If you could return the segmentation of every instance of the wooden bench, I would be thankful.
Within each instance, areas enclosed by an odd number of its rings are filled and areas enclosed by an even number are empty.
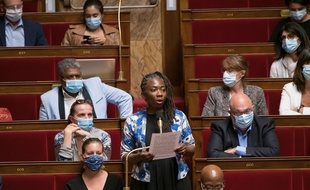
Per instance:
[[[0,148],[5,154],[0,155],[0,162],[17,161],[55,161],[54,152],[54,138],[57,133],[61,131],[65,128],[67,124],[67,120],[47,121],[31,121],[22,121],[0,122]],[[112,142],[112,151],[111,160],[120,160],[120,153],[121,131],[122,119],[94,119],[94,127],[102,129],[110,134]],[[31,148],[35,151],[30,151]]]
[[[53,81],[58,80],[58,73],[56,65],[61,60],[65,58],[115,58],[116,62],[115,75],[115,80],[118,80],[118,72],[120,69],[120,63],[126,80],[118,81],[115,86],[126,91],[130,91],[130,53],[129,46],[122,46],[122,56],[119,57],[119,46],[110,46],[94,47],[96,46],[86,47],[81,46],[73,47],[51,46],[48,47],[35,47],[13,48],[0,48],[0,64],[2,69],[0,71],[0,82],[19,81],[24,81],[28,80],[37,81]],[[26,60],[27,64],[24,64]]]
[[[267,9],[263,8],[257,9],[222,9],[218,10],[214,9],[205,10],[199,9],[181,10],[181,28],[182,44],[197,44],[220,43],[243,43],[266,42],[268,41],[271,33],[273,32],[279,21],[283,19],[281,16],[281,9]]]
[[[268,116],[274,119],[279,142],[280,146],[280,156],[310,156],[310,148],[309,144],[310,142],[310,138],[306,135],[310,135],[310,127],[309,116],[278,116],[274,115],[272,116]],[[225,119],[227,117],[190,117],[191,121],[190,123],[193,135],[195,139],[196,145],[195,154],[196,158],[206,157],[206,151],[209,138],[211,133],[210,128],[212,122]]]
[[[79,24],[84,22],[83,12],[65,12],[45,13],[40,12],[36,13],[24,13],[22,17],[42,24],[43,30],[48,41],[49,45],[60,45],[63,38],[67,29],[70,24]],[[130,12],[126,11],[121,11],[121,17],[122,37],[122,41],[124,45],[130,45]],[[105,24],[114,26],[118,28],[118,19],[117,10],[112,12],[105,12],[102,21]],[[45,6],[45,0],[44,3]]]
[[[252,158],[230,159],[215,159],[195,158],[195,170],[193,175],[195,183],[193,189],[199,190],[200,186],[199,181],[202,168],[209,164],[214,164],[220,167],[224,171],[225,185],[225,189],[232,189],[245,190],[249,189],[254,190],[272,190],[276,189],[287,190],[306,190],[310,188],[310,184],[308,179],[310,174],[309,166],[310,166],[310,157],[276,157],[272,158]]]
[[[23,189],[42,190],[42,188],[45,190],[63,190],[67,182],[83,172],[83,166],[82,162],[9,162],[0,162],[0,174],[3,179],[3,190],[10,189]],[[119,175],[123,178],[123,163],[120,161],[104,161],[105,170],[111,173]]]

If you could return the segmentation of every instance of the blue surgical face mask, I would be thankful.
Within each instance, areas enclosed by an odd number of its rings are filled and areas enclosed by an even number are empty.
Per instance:
[[[98,155],[91,155],[91,156],[84,158],[84,164],[92,171],[98,171],[101,167],[103,165],[104,161],[103,157]]]
[[[238,74],[233,73],[229,74],[226,70],[223,75],[223,81],[225,85],[229,87],[233,87],[241,78],[238,80],[236,80],[236,75]]]
[[[303,72],[302,70],[303,75],[305,78],[305,79],[310,81],[310,66],[309,65],[305,65],[304,67],[303,65]]]
[[[291,11],[291,18],[292,16],[295,20],[300,21],[305,17],[307,13],[307,9],[305,8],[299,11]]]
[[[299,45],[297,41],[298,39],[299,38],[295,38],[291,40],[290,40],[286,38],[286,39],[282,41],[282,47],[287,53],[291,53],[295,51],[296,51],[300,44]]]
[[[66,86],[65,88],[68,92],[73,93],[77,93],[82,89],[84,85],[83,86],[83,81],[81,80],[66,80],[65,83],[66,81]]]
[[[93,120],[92,118],[90,119],[77,119],[77,124],[81,129],[89,132],[91,129],[93,125]]]
[[[86,18],[86,24],[89,29],[93,30],[97,28],[98,28],[101,23],[101,17],[97,17],[95,18]]]
[[[247,114],[243,114],[239,116],[233,116],[235,117],[235,121],[237,126],[242,129],[245,129],[251,125],[253,121],[254,116],[253,111],[251,113]]]

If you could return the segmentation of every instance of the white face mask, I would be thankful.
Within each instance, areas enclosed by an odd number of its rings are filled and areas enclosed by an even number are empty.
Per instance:
[[[22,16],[22,8],[18,9],[6,9],[6,14],[5,14],[7,19],[11,22],[14,23],[20,20]]]
[[[238,73],[234,74],[236,73],[231,73],[231,74],[226,71],[223,73],[223,79],[222,79],[225,85],[231,88],[232,87],[235,85],[236,85],[236,83],[241,79],[240,77],[237,81],[236,78],[236,77]]]

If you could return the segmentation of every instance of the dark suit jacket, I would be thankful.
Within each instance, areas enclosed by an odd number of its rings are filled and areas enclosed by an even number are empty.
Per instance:
[[[252,124],[252,128],[248,135],[246,153],[256,157],[264,157],[279,156],[279,146],[277,136],[275,132],[275,125],[273,119],[265,117],[259,117],[254,114],[254,119]],[[233,127],[232,119],[229,116],[227,119],[219,121],[212,122],[211,127],[211,133],[210,138],[208,143],[207,156],[211,158],[224,157],[240,157],[237,155],[229,154],[224,152],[225,150],[239,146],[239,142],[237,134]]]
[[[43,30],[41,25],[38,23],[24,19],[22,19],[23,21],[24,30],[25,42],[25,46],[39,46],[48,45],[47,39],[45,38]],[[5,29],[5,25],[4,16],[3,16],[1,17],[0,18],[0,46],[6,46]]]

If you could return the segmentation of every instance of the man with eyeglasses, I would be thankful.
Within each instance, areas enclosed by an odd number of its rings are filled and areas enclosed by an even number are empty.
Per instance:
[[[246,94],[239,93],[232,95],[229,106],[230,106],[230,116],[224,120],[212,122],[211,127],[211,133],[207,150],[207,157],[211,158],[224,157],[243,157],[247,156],[262,157],[270,157],[279,155],[279,146],[277,136],[275,132],[275,125],[273,119],[265,117],[258,117],[253,112],[253,105],[250,99]]]
[[[77,100],[82,99],[88,99],[92,101],[94,109],[93,112],[94,118],[98,118],[103,119],[107,118],[107,107],[108,103],[114,104],[118,107],[120,118],[127,118],[132,114],[133,106],[132,100],[132,96],[126,92],[120,89],[113,87],[101,82],[101,79],[98,77],[94,77],[83,80],[79,62],[74,59],[64,59],[58,63],[58,70],[59,78],[61,85],[60,87],[56,87],[53,89],[41,95],[41,102],[42,102],[39,113],[39,120],[46,120],[67,119],[70,112],[71,105]]]
[[[1,4],[0,6],[3,12],[5,13],[4,16],[0,17],[0,46],[11,47],[35,46],[41,46],[48,45],[47,39],[46,39],[41,25],[38,23],[24,19],[22,18],[23,8],[23,2],[20,0],[0,0]]]
[[[214,165],[211,164],[204,167],[201,172],[200,177],[201,190],[223,190],[225,186],[224,183],[224,175],[222,170],[218,166]]]

